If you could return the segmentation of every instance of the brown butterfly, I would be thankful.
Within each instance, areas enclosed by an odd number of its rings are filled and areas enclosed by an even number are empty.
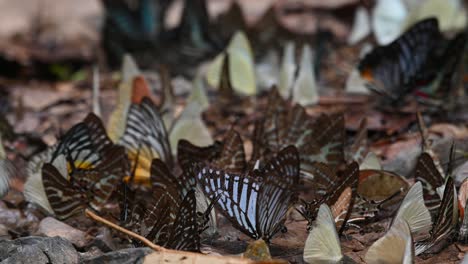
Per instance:
[[[42,180],[47,197],[53,210],[58,218],[65,219],[79,212],[85,208],[89,207],[95,210],[100,210],[110,197],[116,187],[127,173],[127,161],[123,147],[115,145],[111,142],[107,135],[100,119],[93,114],[89,114],[84,121],[71,128],[60,141],[52,155],[51,160],[42,166]]]
[[[325,203],[331,207],[334,217],[339,219],[339,234],[342,233],[351,214],[357,192],[357,189],[359,177],[359,167],[357,163],[353,162],[343,171],[339,171],[336,173],[326,165],[321,163],[317,164],[313,167],[315,170],[314,175],[318,178],[314,181],[317,182],[316,189],[314,192],[315,197],[309,202],[303,201],[303,208],[299,211],[308,221],[308,229],[310,229],[314,220],[315,220],[320,205]]]

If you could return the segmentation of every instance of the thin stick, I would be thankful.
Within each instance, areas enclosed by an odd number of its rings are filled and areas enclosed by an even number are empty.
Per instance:
[[[129,230],[115,224],[97,215],[93,212],[88,209],[85,209],[85,215],[96,221],[104,224],[116,230],[132,237],[139,240],[145,244],[145,245],[154,250],[162,252],[173,251],[157,245],[153,243],[144,237],[133,232]]]

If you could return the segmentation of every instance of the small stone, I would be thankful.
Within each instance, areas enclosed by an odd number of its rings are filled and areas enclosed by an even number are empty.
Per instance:
[[[143,263],[144,257],[151,253],[155,251],[149,248],[127,248],[129,249],[124,249],[107,253],[100,256],[88,259],[83,259],[81,263],[92,264],[104,263],[111,264],[118,264]]]
[[[61,237],[69,241],[73,244],[79,248],[83,248],[89,242],[86,238],[86,233],[82,231],[72,227],[52,217],[46,217],[41,221],[39,225],[38,234],[47,236],[48,237],[57,237],[55,236]]]
[[[74,263],[79,263],[79,255],[71,243],[63,238],[57,237],[52,238],[44,237],[25,237],[14,240],[0,240],[0,263],[34,263],[43,264]]]

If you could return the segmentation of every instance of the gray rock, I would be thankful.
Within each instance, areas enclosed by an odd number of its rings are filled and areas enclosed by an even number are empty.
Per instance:
[[[72,227],[52,217],[46,217],[40,222],[38,230],[38,234],[47,236],[48,237],[57,237],[55,236],[61,237],[69,241],[76,246],[80,248],[84,247],[87,244],[86,233],[82,231]]]
[[[144,257],[151,253],[155,251],[149,248],[127,248],[129,249],[124,249],[107,253],[97,257],[87,259],[83,259],[82,263],[91,264],[98,264],[102,263],[111,264],[132,264],[143,263]]]
[[[39,263],[37,264],[46,263],[50,264],[61,263],[79,263],[79,257],[78,253],[70,242],[62,238],[58,237],[51,238],[45,237],[25,237],[14,240],[0,240],[0,263],[4,264],[9,263]]]

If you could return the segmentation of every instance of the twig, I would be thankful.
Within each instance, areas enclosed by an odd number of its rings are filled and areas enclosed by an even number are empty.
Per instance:
[[[85,209],[85,215],[96,221],[104,224],[116,230],[132,237],[139,240],[145,244],[145,245],[154,250],[162,252],[173,251],[157,245],[153,243],[144,237],[133,232],[129,230],[115,224],[97,215],[93,212],[88,209]]]

